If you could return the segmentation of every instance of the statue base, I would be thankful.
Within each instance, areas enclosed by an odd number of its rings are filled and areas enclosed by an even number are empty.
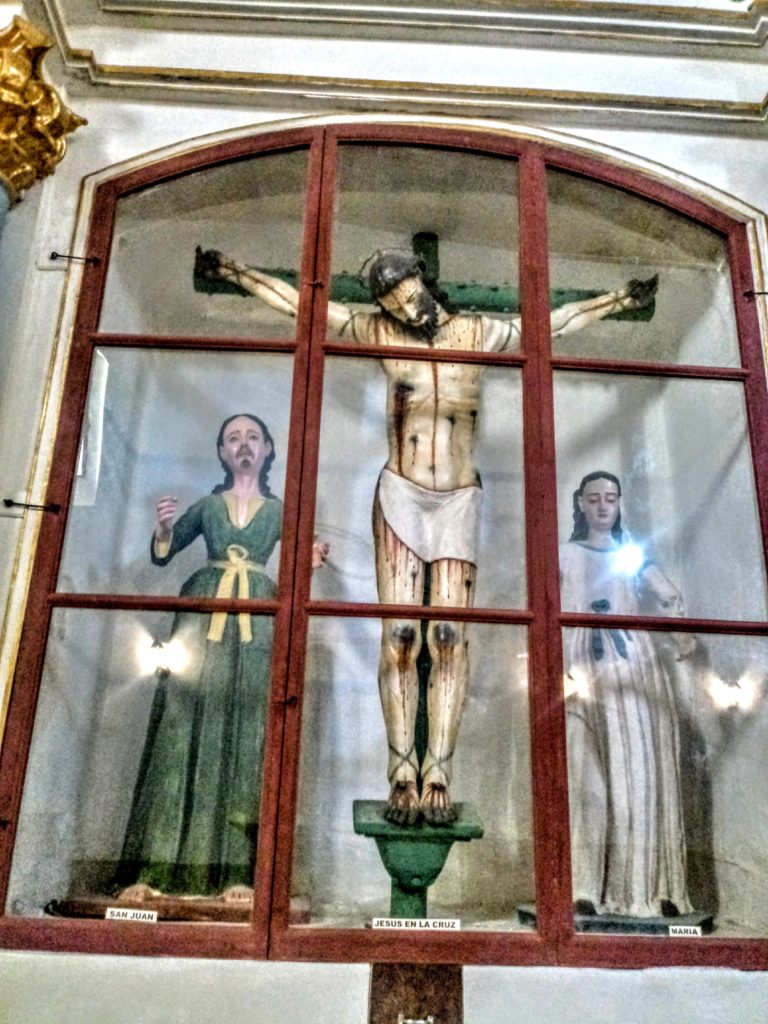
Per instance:
[[[689,933],[706,935],[711,933],[714,927],[714,915],[706,912],[693,912],[675,917],[669,916],[643,917],[615,914],[574,914],[574,927],[576,932],[583,933],[641,934],[670,936],[670,926],[691,928],[697,930]],[[536,927],[537,915],[535,903],[518,904],[518,917],[522,925]]]
[[[252,899],[225,900],[221,897],[207,896],[178,896],[160,895],[140,900],[121,899],[118,895],[112,897],[96,896],[73,897],[49,902],[45,908],[45,913],[50,916],[80,918],[104,919],[108,908],[117,908],[131,910],[156,911],[158,921],[191,922],[207,922],[225,924],[249,924],[251,916]],[[294,925],[309,923],[309,913],[308,902],[301,898],[292,898],[289,913],[289,924]]]
[[[413,825],[396,825],[387,821],[384,816],[387,805],[385,801],[358,800],[353,802],[354,833],[374,839],[385,867],[391,879],[390,917],[425,918],[427,914],[427,891],[440,874],[454,842],[464,842],[483,837],[484,828],[478,814],[472,805],[459,803],[454,805],[458,813],[457,820],[450,824],[437,826],[420,821]]]

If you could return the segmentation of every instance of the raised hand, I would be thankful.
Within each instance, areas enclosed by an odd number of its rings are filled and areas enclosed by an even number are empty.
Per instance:
[[[166,541],[170,538],[178,505],[178,499],[173,496],[162,496],[156,503],[156,509],[157,523],[155,531],[156,538],[160,541]]]
[[[312,549],[312,569],[322,568],[325,564],[328,555],[330,551],[330,545],[326,542],[321,541],[315,534]]]

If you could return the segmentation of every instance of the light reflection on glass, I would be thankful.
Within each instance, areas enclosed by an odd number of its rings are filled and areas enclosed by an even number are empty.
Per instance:
[[[139,670],[142,675],[181,673],[187,667],[189,660],[189,650],[179,638],[173,638],[164,643],[152,635],[143,628],[135,643],[135,654]]]
[[[716,707],[723,709],[736,708],[743,711],[749,711],[755,706],[761,689],[761,680],[752,672],[748,670],[741,675],[737,682],[733,683],[727,681],[713,673],[710,676],[707,687],[711,698]]]
[[[623,544],[610,555],[613,572],[629,576],[636,575],[645,561],[645,553],[643,547],[633,542],[628,542]]]
[[[573,665],[564,677],[564,691],[566,699],[570,697],[577,697],[581,699],[589,699],[590,695],[590,688],[588,675],[583,669]]]

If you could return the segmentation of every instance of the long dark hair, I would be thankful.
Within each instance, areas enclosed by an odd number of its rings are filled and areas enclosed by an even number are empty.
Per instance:
[[[622,492],[620,480],[614,475],[603,470],[589,473],[582,479],[579,487],[573,494],[573,531],[569,541],[585,541],[588,537],[588,527],[585,515],[579,507],[579,500],[583,495],[584,489],[587,484],[599,479],[606,479],[612,482],[617,486],[620,498]],[[621,514],[620,509],[611,531],[614,540],[620,544],[623,540],[623,531],[621,527]]]
[[[233,486],[234,480],[232,471],[219,454],[219,449],[223,445],[226,429],[231,422],[240,417],[248,418],[258,425],[262,432],[264,440],[271,446],[271,450],[266,457],[260,471],[258,483],[264,497],[272,497],[268,482],[268,475],[275,458],[275,447],[273,438],[268,428],[262,419],[250,413],[237,413],[225,419],[220,428],[216,443],[216,451],[221,465],[225,473],[225,480],[213,488],[212,494],[218,494],[228,490]]]

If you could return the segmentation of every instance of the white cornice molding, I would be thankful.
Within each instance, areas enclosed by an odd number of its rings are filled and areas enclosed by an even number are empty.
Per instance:
[[[630,40],[641,42],[761,47],[768,37],[768,0],[757,0],[747,7],[719,9],[674,5],[593,2],[578,3],[573,0],[443,0],[439,3],[407,3],[402,0],[322,0],[312,3],[302,0],[97,0],[103,12],[173,18],[234,19],[269,24],[289,33],[292,28],[337,31],[345,29],[359,32],[374,26],[395,31],[410,30],[437,38],[473,33],[486,38],[526,34],[612,40],[618,44]]]
[[[645,129],[762,135],[768,124],[768,94],[760,87],[734,98],[724,78],[722,99],[711,87],[706,96],[681,92],[674,96],[501,85],[481,85],[452,82],[380,80],[312,74],[268,73],[189,66],[142,66],[99,61],[91,49],[72,47],[60,0],[40,0],[49,30],[56,39],[70,96],[100,95],[141,100],[177,100],[317,113],[371,111],[420,116],[435,115],[512,119],[535,123]],[[174,38],[171,32],[165,52],[173,52]]]
[[[553,121],[603,126],[703,131],[764,132],[768,121],[768,93],[758,101],[694,100],[648,96],[621,96],[606,94],[399,82],[374,82],[360,80],[249,73],[206,72],[175,68],[133,68],[97,64],[90,53],[71,53],[67,66],[76,82],[138,99],[171,99],[183,96],[184,100],[244,105],[266,105],[271,109],[333,111],[376,110],[417,115],[440,114],[489,118],[511,118],[549,123]],[[74,81],[69,93],[79,95]]]

